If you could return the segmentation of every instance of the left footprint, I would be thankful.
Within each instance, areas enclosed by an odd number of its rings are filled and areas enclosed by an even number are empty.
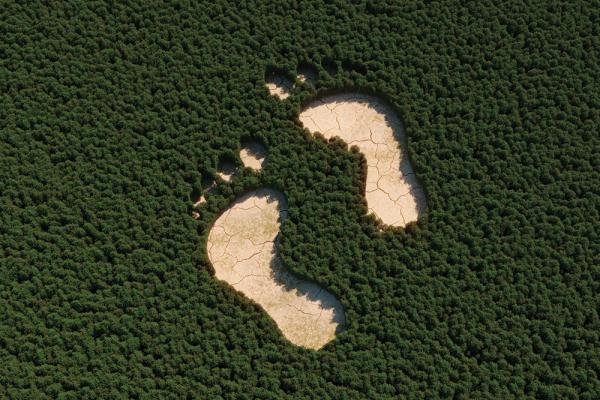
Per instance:
[[[285,337],[296,345],[318,350],[332,340],[345,324],[345,317],[342,305],[333,295],[315,283],[296,277],[283,267],[277,253],[277,245],[280,228],[287,215],[287,203],[284,195],[276,190],[265,188],[248,193],[240,198],[217,219],[209,233],[207,246],[209,259],[215,270],[216,277],[226,282],[260,305],[274,320]]]

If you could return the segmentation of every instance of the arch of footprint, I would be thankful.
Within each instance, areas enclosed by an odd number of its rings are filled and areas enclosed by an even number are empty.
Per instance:
[[[226,282],[260,305],[274,320],[285,337],[294,344],[308,348],[319,349],[332,340],[345,324],[345,317],[342,305],[333,295],[315,283],[297,278],[283,267],[277,254],[277,239],[280,228],[287,214],[287,204],[283,193],[270,189],[264,188],[249,193],[239,199],[217,219],[209,234],[207,246],[209,259],[215,270],[216,277]],[[403,226],[418,219],[425,207],[425,197],[404,150],[405,138],[401,123],[391,110],[372,96],[357,94],[339,94],[316,100],[309,104],[298,117],[310,132],[319,132],[327,138],[340,137],[351,146],[356,145],[366,158],[368,167],[365,194],[369,211],[379,217],[384,224],[392,226]],[[280,86],[271,81],[267,87],[271,94],[283,99],[289,97],[290,86]],[[242,149],[240,156],[245,165],[256,170],[261,170],[263,158],[258,164],[248,157],[248,149]]]

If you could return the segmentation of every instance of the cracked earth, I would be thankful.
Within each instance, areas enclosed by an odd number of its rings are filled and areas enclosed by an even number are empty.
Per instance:
[[[318,350],[334,338],[336,333],[341,330],[345,322],[345,318],[342,306],[335,297],[317,284],[297,278],[283,267],[277,254],[277,239],[280,227],[287,215],[287,203],[282,193],[271,189],[260,189],[249,193],[239,199],[217,219],[209,234],[207,246],[209,259],[215,270],[216,277],[226,282],[261,306],[270,315],[286,338],[296,345]]]
[[[298,278],[284,268],[277,253],[279,230],[287,215],[287,204],[283,194],[275,190],[263,188],[249,193],[239,199],[218,218],[209,232],[207,244],[208,256],[217,278],[227,283],[262,307],[275,322],[285,337],[296,345],[318,350],[334,338],[345,326],[345,315],[341,303],[330,293],[315,283]],[[369,212],[379,217],[384,224],[402,227],[411,222],[416,221],[425,208],[425,198],[423,190],[416,178],[405,151],[406,141],[401,123],[393,111],[374,97],[360,94],[342,94],[323,98],[310,103],[299,116],[300,121],[311,132],[319,132],[327,138],[339,137],[351,146],[356,145],[366,158],[368,167],[365,194]],[[260,171],[266,158],[266,149],[258,143],[251,143],[241,148],[240,157],[244,166]],[[266,82],[269,93],[283,100],[289,97],[294,84],[285,78],[274,76]],[[235,165],[222,161],[218,174],[224,181],[229,181],[235,172]],[[301,74],[297,80],[311,85],[308,75]],[[205,200],[203,195],[194,206],[200,206]]]
[[[426,204],[423,190],[416,178],[406,153],[402,148],[406,143],[402,126],[394,112],[374,97],[360,94],[339,94],[312,101],[299,116],[300,121],[311,132],[319,132],[327,138],[339,137],[351,146],[356,145],[366,158],[368,166],[365,194],[369,212],[379,217],[384,224],[398,227],[402,227],[411,222],[416,221],[425,208]]]
[[[260,143],[256,142],[251,142],[241,148],[240,153],[240,158],[244,166],[248,167],[256,171],[260,171],[266,158],[266,149]]]
[[[293,82],[284,77],[280,76],[272,76],[266,80],[266,86],[270,94],[276,96],[280,99],[283,100],[289,97],[293,88]]]

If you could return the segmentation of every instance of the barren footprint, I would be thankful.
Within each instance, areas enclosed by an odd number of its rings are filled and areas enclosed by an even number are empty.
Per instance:
[[[287,215],[287,204],[283,194],[273,189],[260,189],[249,193],[238,200],[218,218],[209,233],[208,242],[208,256],[215,270],[216,277],[226,282],[261,306],[274,320],[285,337],[296,345],[318,350],[334,338],[336,333],[342,329],[345,319],[343,308],[336,298],[317,284],[297,278],[290,273],[283,267],[277,254],[277,239],[280,227]]]
[[[219,160],[218,170],[217,175],[222,179],[227,182],[229,182],[233,176],[236,170],[236,166],[234,161],[226,157]]]
[[[269,74],[269,75],[266,79],[266,86],[270,94],[276,96],[282,100],[283,100],[289,97],[293,89],[293,82],[286,78],[285,77],[273,74]]]
[[[406,153],[402,149],[407,144],[401,122],[392,110],[372,96],[351,93],[330,96],[311,102],[298,117],[305,127],[312,132],[319,132],[327,138],[338,137],[347,142],[349,146],[356,145],[366,158],[368,166],[365,193],[369,212],[375,214],[386,225],[402,227],[409,223],[417,220],[425,208],[425,198],[423,190],[416,178]]]
[[[240,153],[240,158],[244,166],[248,167],[256,171],[260,171],[261,170],[266,159],[266,148],[260,141],[256,140],[246,140],[242,143],[242,147]]]

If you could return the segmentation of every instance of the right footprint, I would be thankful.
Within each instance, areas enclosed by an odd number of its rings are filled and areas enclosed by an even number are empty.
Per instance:
[[[401,123],[392,110],[372,96],[350,93],[328,96],[310,103],[299,116],[300,121],[311,132],[319,132],[327,138],[340,137],[350,146],[356,145],[365,157],[368,165],[365,194],[369,212],[380,218],[383,223],[390,226],[401,227],[417,220],[425,208],[425,196],[422,188],[417,180],[407,155],[402,149],[407,144]]]
[[[356,145],[365,157],[368,165],[365,193],[369,213],[376,215],[386,226],[403,227],[419,218],[426,206],[424,191],[417,180],[406,152],[406,140],[402,124],[393,110],[374,96],[350,92],[320,98],[309,103],[299,115],[300,122],[312,133],[320,132],[327,139],[339,137],[350,146]],[[267,88],[271,94],[283,101],[289,97],[294,89],[293,83],[282,75],[270,74],[267,79]],[[297,79],[301,82],[308,82],[310,86],[316,79],[313,72],[311,81],[305,80],[306,73],[300,73]]]

